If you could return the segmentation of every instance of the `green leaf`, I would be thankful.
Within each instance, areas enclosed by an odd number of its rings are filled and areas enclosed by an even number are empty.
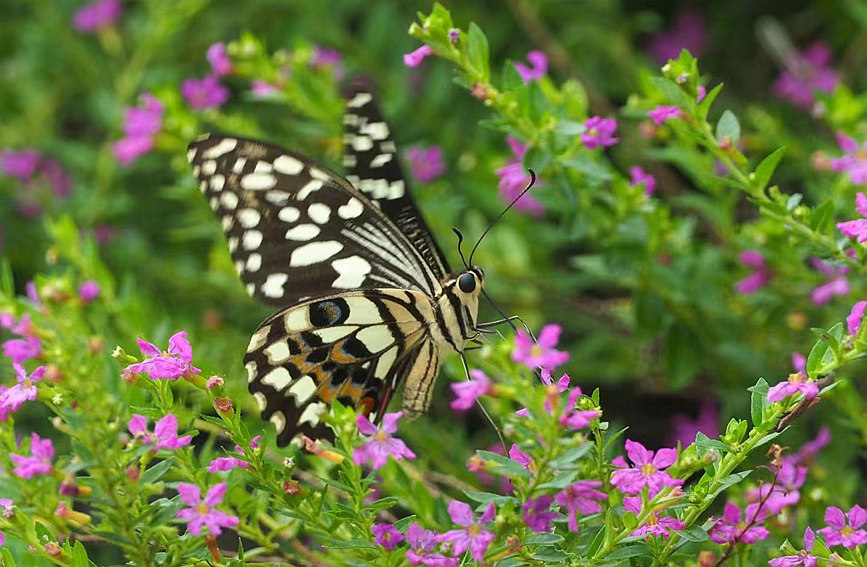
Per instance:
[[[759,163],[754,172],[754,177],[756,184],[760,189],[764,189],[768,184],[777,166],[785,152],[785,148],[780,147],[776,150],[767,156]]]
[[[44,524],[42,522],[36,521],[34,526],[36,533],[37,537],[41,540],[46,541],[57,542],[56,538],[51,530]]]
[[[170,457],[147,469],[142,474],[139,482],[143,485],[149,484],[158,481],[164,474],[170,470],[173,464],[173,458]]]
[[[767,394],[770,386],[764,378],[759,378],[755,385],[747,390],[751,392],[751,417],[754,428],[762,423],[764,418],[764,410],[770,404],[767,400]]]
[[[479,491],[473,491],[465,490],[464,493],[470,499],[483,504],[495,503],[499,506],[500,505],[517,501],[514,497]]]
[[[695,441],[696,448],[703,454],[709,450],[714,449],[725,452],[731,451],[730,447],[724,443],[716,439],[711,439],[702,433],[698,431]]]
[[[339,541],[333,541],[328,543],[328,547],[336,549],[358,549],[363,548],[370,549],[376,546],[369,541],[357,539],[343,542]]]
[[[554,489],[561,490],[573,483],[577,479],[578,471],[564,471],[556,474],[554,478],[550,481],[542,484],[537,487],[539,489]],[[550,464],[551,468],[558,468],[553,461]]]
[[[585,132],[586,128],[583,123],[566,120],[560,120],[555,127],[555,133],[565,136],[569,136],[572,137],[577,136]]]
[[[682,89],[674,82],[666,78],[657,76],[654,76],[649,78],[652,85],[661,92],[667,103],[683,108],[691,108],[692,101]]]
[[[403,533],[407,530],[410,525],[417,519],[417,515],[412,515],[402,518],[394,523],[394,528]]]
[[[90,567],[91,563],[88,558],[86,550],[83,545],[80,541],[76,541],[73,547],[72,558],[72,563],[73,567]]]
[[[684,540],[695,542],[702,542],[708,540],[708,532],[698,525],[694,525],[678,532],[677,532]]]
[[[747,470],[734,473],[724,478],[719,481],[719,487],[710,494],[711,498],[715,497],[729,487],[739,483],[744,479],[751,474],[752,470]]]
[[[467,52],[469,63],[476,75],[475,79],[487,83],[490,77],[489,66],[489,48],[487,39],[480,27],[473,22],[471,22],[468,29]]]
[[[491,472],[506,476],[524,478],[529,478],[532,474],[520,464],[504,456],[488,451],[480,451],[476,454],[486,461],[493,462],[493,466]]]
[[[565,452],[564,454],[549,462],[549,467],[556,469],[560,469],[572,464],[579,460],[590,452],[594,448],[594,443],[590,442],[585,442],[578,446]]]
[[[2,558],[2,565],[5,567],[17,567],[17,564],[8,547],[0,548],[0,558]]]
[[[736,145],[740,137],[741,130],[739,122],[735,114],[728,109],[724,111],[717,124],[715,136],[718,142],[727,137]]]
[[[552,545],[564,541],[563,536],[553,533],[538,533],[528,537],[524,541],[525,544]]]
[[[643,555],[648,555],[651,553],[651,549],[649,545],[645,543],[637,543],[637,544],[620,547],[606,556],[606,560],[620,560]]]
[[[698,107],[698,117],[705,121],[710,108],[723,88],[723,83],[720,83],[710,90],[702,100]]]
[[[562,165],[575,170],[585,175],[589,180],[599,183],[610,181],[612,177],[611,173],[608,167],[585,153],[580,153],[561,161]]]

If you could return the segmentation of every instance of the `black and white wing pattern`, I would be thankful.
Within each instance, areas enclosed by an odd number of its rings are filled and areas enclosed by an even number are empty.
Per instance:
[[[347,102],[344,117],[344,150],[343,163],[348,181],[377,205],[412,243],[438,278],[442,279],[450,272],[446,259],[435,241],[408,188],[399,164],[396,146],[387,123],[384,119],[368,86],[359,81],[344,92]]]
[[[438,293],[440,279],[411,244],[377,207],[340,177],[300,155],[267,143],[241,138],[208,135],[190,144],[187,157],[211,207],[220,219],[236,269],[250,295],[275,306],[284,307],[303,299],[332,291],[383,287],[419,290],[433,296]]]

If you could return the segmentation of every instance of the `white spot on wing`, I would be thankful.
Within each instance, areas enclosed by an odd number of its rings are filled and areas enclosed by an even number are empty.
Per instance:
[[[394,343],[394,339],[391,333],[385,325],[375,325],[361,329],[355,336],[360,340],[371,353],[376,353],[382,350],[388,346]]]
[[[239,200],[236,194],[232,192],[225,192],[220,195],[220,203],[226,208],[233,210],[238,206]]]
[[[288,223],[292,223],[296,221],[300,218],[300,210],[294,207],[288,206],[282,208],[278,213],[278,218],[283,221]]]
[[[284,326],[287,332],[296,332],[309,329],[311,325],[308,316],[308,309],[305,307],[300,307],[288,311],[284,319]]]
[[[398,346],[394,346],[383,353],[383,354],[378,361],[375,371],[375,375],[378,377],[385,377],[388,371],[393,364],[397,356],[398,350]]]
[[[210,181],[211,188],[216,191],[220,191],[223,189],[225,182],[225,178],[222,174],[217,174],[212,177]]]
[[[386,122],[378,122],[376,123],[370,123],[360,129],[361,131],[370,136],[374,140],[382,140],[388,137],[389,131]]]
[[[336,288],[349,289],[360,287],[365,278],[371,271],[371,265],[363,258],[359,256],[352,256],[350,257],[336,260],[332,263],[332,267],[338,272],[339,276],[331,285]]]
[[[261,287],[261,291],[265,297],[275,298],[279,298],[283,296],[283,286],[288,279],[288,275],[284,273],[273,273],[268,275],[265,282]]]
[[[351,144],[354,150],[360,152],[365,151],[369,151],[373,146],[371,138],[367,136],[361,135],[357,135],[352,138]]]
[[[280,206],[284,205],[288,201],[290,196],[288,192],[277,190],[272,190],[265,193],[265,199],[270,202]]]
[[[384,153],[376,156],[370,163],[370,168],[378,168],[383,166],[387,163],[392,159],[393,155],[388,153]]]
[[[216,160],[207,160],[202,164],[201,168],[201,172],[208,176],[213,175],[216,171]]]
[[[332,327],[327,327],[311,331],[326,343],[330,343],[343,338],[357,329],[357,327],[351,326],[336,326]]]
[[[253,296],[255,292],[255,284],[253,283],[248,283],[245,288],[248,294],[248,295]]]
[[[349,102],[348,100],[347,106],[351,108],[358,108],[365,105],[372,100],[372,94],[365,92],[360,92],[353,97]]]
[[[232,236],[234,237],[229,237],[227,242],[230,252],[235,252],[237,249],[239,242],[239,241],[238,237]]]
[[[245,366],[248,374],[248,383],[253,381],[257,374],[257,366],[256,362],[251,360],[251,361],[247,362]]]
[[[266,354],[269,362],[273,365],[277,365],[282,363],[289,359],[291,356],[287,341],[283,340],[274,343],[265,348],[263,352]]]
[[[231,151],[236,147],[238,142],[237,139],[227,138],[222,140],[212,147],[204,151],[202,154],[202,159],[215,159]]]
[[[325,171],[319,168],[315,167],[310,167],[308,171],[311,176],[315,179],[322,181],[326,181],[331,179],[331,175],[330,175]]]
[[[273,188],[276,184],[277,180],[276,176],[270,173],[250,173],[240,178],[240,186],[244,189],[253,191],[258,190],[265,190]]]
[[[337,212],[339,217],[343,219],[349,219],[358,217],[363,211],[363,206],[360,200],[354,197],[352,197],[346,204],[338,208]]]
[[[331,214],[331,208],[322,203],[313,203],[308,208],[307,212],[311,219],[318,224],[324,224],[328,222]]]
[[[186,154],[188,162],[192,162],[195,157],[197,152],[197,148],[190,148],[187,152],[187,154]]]
[[[290,259],[290,267],[305,266],[318,263],[327,260],[339,252],[343,249],[343,244],[337,241],[324,241],[320,242],[312,242],[299,247],[292,252]]]
[[[274,169],[271,163],[263,161],[258,161],[254,169],[254,173],[269,173]]]
[[[287,231],[285,238],[289,240],[298,241],[308,241],[316,237],[320,232],[320,228],[312,223],[298,225]]]
[[[235,162],[233,166],[233,172],[238,174],[242,173],[247,160],[243,157],[239,157]]]
[[[273,161],[274,170],[289,175],[297,175],[303,168],[303,163],[299,160],[288,155],[282,155]]]
[[[258,248],[261,244],[263,240],[263,235],[260,231],[256,230],[248,230],[243,234],[242,239],[242,245],[245,250],[254,250]]]
[[[250,208],[244,208],[237,213],[237,217],[241,225],[245,228],[252,228],[258,225],[261,217],[257,210]]]
[[[403,180],[393,181],[389,186],[388,193],[388,199],[395,199],[399,198],[403,196],[405,192],[405,185]]]
[[[310,376],[306,375],[296,381],[289,389],[289,394],[294,395],[297,403],[299,405],[307,401],[316,391],[316,385],[313,379]]]
[[[246,265],[246,270],[250,272],[257,272],[261,267],[262,261],[262,257],[259,253],[254,253],[249,255]]]
[[[325,404],[322,402],[316,402],[308,405],[303,411],[299,419],[299,424],[304,423],[309,423],[313,426],[319,423],[319,417],[325,408]]]
[[[261,382],[273,387],[282,392],[292,381],[291,375],[287,369],[282,367],[277,367],[270,371],[270,372],[263,376]]]
[[[298,191],[297,196],[297,200],[302,200],[306,199],[309,194],[320,189],[323,184],[321,180],[312,179],[303,187]]]
[[[265,395],[261,392],[254,392],[253,395],[257,402],[260,411],[264,411],[267,406],[267,399]]]
[[[234,219],[230,215],[226,215],[221,218],[221,225],[224,231],[224,232],[228,232],[232,228],[234,224]]]
[[[277,411],[269,417],[269,421],[275,425],[275,430],[278,435],[282,433],[285,429],[286,425],[286,420],[284,415],[282,411]]]
[[[263,326],[256,331],[251,338],[247,351],[249,353],[259,349],[264,344],[267,337],[270,331],[271,326],[265,325],[267,326]]]

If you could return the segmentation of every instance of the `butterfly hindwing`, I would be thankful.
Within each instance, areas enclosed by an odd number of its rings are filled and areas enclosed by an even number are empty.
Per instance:
[[[409,240],[437,277],[441,279],[449,273],[447,261],[434,239],[408,188],[398,160],[397,150],[388,125],[377,105],[371,89],[363,83],[359,82],[352,85],[344,94],[347,101],[344,119],[344,165],[348,181],[378,206]]]
[[[221,221],[236,269],[251,295],[273,305],[284,307],[303,299],[332,291],[379,287],[416,289],[432,295],[438,291],[439,280],[412,245],[376,206],[337,175],[301,156],[274,145],[236,137],[209,136],[190,144],[188,158],[210,205]]]
[[[307,300],[277,313],[263,323],[253,335],[244,360],[248,371],[249,385],[261,408],[263,417],[276,425],[279,445],[287,444],[299,432],[315,439],[333,437],[329,429],[319,422],[319,413],[334,400],[361,409],[375,420],[381,417],[396,386],[408,376],[420,372],[431,375],[426,380],[432,380],[436,373],[436,360],[418,364],[419,352],[430,352],[433,347],[427,327],[434,316],[431,301],[423,293],[398,289],[374,289],[354,291]]]

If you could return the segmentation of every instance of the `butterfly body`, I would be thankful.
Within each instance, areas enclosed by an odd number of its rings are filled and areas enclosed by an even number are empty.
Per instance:
[[[370,93],[361,90],[351,94],[347,104],[344,163],[348,173],[346,180],[303,156],[264,142],[235,137],[206,136],[192,143],[187,155],[207,200],[221,222],[235,267],[249,294],[280,309],[254,332],[244,358],[250,388],[265,418],[275,424],[278,444],[286,444],[300,433],[316,439],[333,436],[318,417],[333,400],[362,409],[375,420],[381,418],[397,385],[404,384],[402,409],[408,417],[417,417],[427,409],[442,356],[463,350],[468,339],[475,337],[479,295],[485,278],[478,267],[453,275],[409,194],[398,165],[393,142]]]

